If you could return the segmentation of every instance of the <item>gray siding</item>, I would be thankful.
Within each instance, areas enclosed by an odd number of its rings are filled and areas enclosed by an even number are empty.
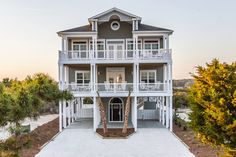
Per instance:
[[[116,31],[112,30],[110,26],[112,21],[113,21],[115,20],[111,20],[111,21],[103,23],[98,26],[98,38],[113,39],[117,39],[132,38],[132,25],[126,22],[120,22],[120,28]]]

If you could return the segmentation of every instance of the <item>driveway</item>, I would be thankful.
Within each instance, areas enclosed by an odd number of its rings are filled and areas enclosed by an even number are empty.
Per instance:
[[[66,129],[58,136],[38,153],[35,157],[78,157],[140,157],[192,157],[194,156],[174,135],[165,128],[147,128],[149,129],[140,128],[137,132],[127,139],[102,139],[91,129],[83,129],[75,127],[71,127]]]

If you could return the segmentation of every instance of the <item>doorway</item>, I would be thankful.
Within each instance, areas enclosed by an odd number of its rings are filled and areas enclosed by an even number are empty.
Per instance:
[[[108,111],[109,109],[109,122],[123,122],[123,118],[124,114],[123,116],[124,113],[123,112],[124,104],[122,99],[117,97],[113,98],[111,98],[109,102]]]
[[[107,43],[107,51],[108,49],[107,54],[107,58],[110,59],[116,59],[121,60],[119,59],[124,59],[125,54],[124,53],[124,44],[122,43]]]

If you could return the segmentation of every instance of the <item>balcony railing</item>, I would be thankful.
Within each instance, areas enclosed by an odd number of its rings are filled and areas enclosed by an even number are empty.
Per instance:
[[[95,91],[112,93],[127,92],[130,90],[133,91],[135,86],[135,84],[131,83],[96,83],[95,86],[91,84],[79,84],[74,83],[70,84],[66,84],[64,85],[64,89],[66,89],[72,92],[76,93],[83,92],[83,93],[88,92]],[[138,87],[137,88],[139,92],[166,92],[167,90],[167,84],[165,83],[138,83]]]
[[[80,51],[59,51],[59,59],[62,60],[89,60],[93,59],[102,60],[132,60],[136,59],[147,60],[153,60],[151,59],[160,60],[167,60],[171,59],[171,49],[164,49],[148,50],[144,49],[142,50],[137,50],[139,51],[131,50],[107,50],[87,51],[88,50]]]

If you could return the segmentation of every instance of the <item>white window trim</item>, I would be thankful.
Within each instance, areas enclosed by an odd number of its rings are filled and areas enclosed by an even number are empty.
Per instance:
[[[86,70],[78,70],[80,71],[75,71],[75,83],[78,84],[77,81],[78,80],[77,77],[77,73],[84,73],[82,74],[87,73],[91,74],[90,73],[90,71]],[[85,85],[84,80],[84,76],[83,78],[83,83],[80,85]],[[91,84],[91,79],[89,77],[90,82]]]
[[[155,84],[157,81],[157,75],[156,77],[157,73],[156,75],[157,71],[155,70],[140,70],[140,79],[139,77],[140,81],[141,84],[142,79],[141,81],[142,72],[148,72],[146,73],[153,72],[155,73]],[[149,73],[147,76],[148,78],[146,79],[149,79]]]
[[[88,40],[81,40],[75,39],[77,40],[71,40],[71,50],[74,51],[73,44],[74,46],[74,42],[86,42],[86,51],[88,51]],[[78,45],[80,45],[79,43]],[[76,45],[77,45],[77,44],[76,43]]]
[[[133,43],[133,39],[131,38],[127,38],[126,41],[126,50],[128,50],[128,42],[131,41],[132,41],[132,45]],[[142,48],[143,50],[142,39],[138,39],[138,44],[142,45],[141,46],[141,50]],[[139,42],[140,42],[140,43],[139,44]]]
[[[120,23],[116,20],[112,22],[111,22],[110,26],[113,31],[116,31],[120,29]],[[115,23],[117,23],[118,27],[116,28],[113,27],[114,22]]]
[[[122,113],[123,117],[122,115],[122,121],[111,121],[110,118],[110,113],[111,115],[110,111],[110,107],[111,103],[110,104],[111,100],[115,97],[113,97],[109,100],[108,107],[108,116],[109,122],[116,122],[114,123],[118,122],[116,123],[123,122],[124,122],[124,112],[125,114],[124,109],[124,102],[122,98],[118,97],[116,98],[119,98],[122,102]]]
[[[161,45],[160,44],[160,38],[151,38],[145,39],[144,37],[143,42],[142,46],[143,44],[143,49],[145,49],[145,43],[146,41],[150,41],[157,40],[158,46],[158,50],[159,50]],[[152,42],[155,43],[157,42]],[[152,48],[151,50],[153,50]]]

